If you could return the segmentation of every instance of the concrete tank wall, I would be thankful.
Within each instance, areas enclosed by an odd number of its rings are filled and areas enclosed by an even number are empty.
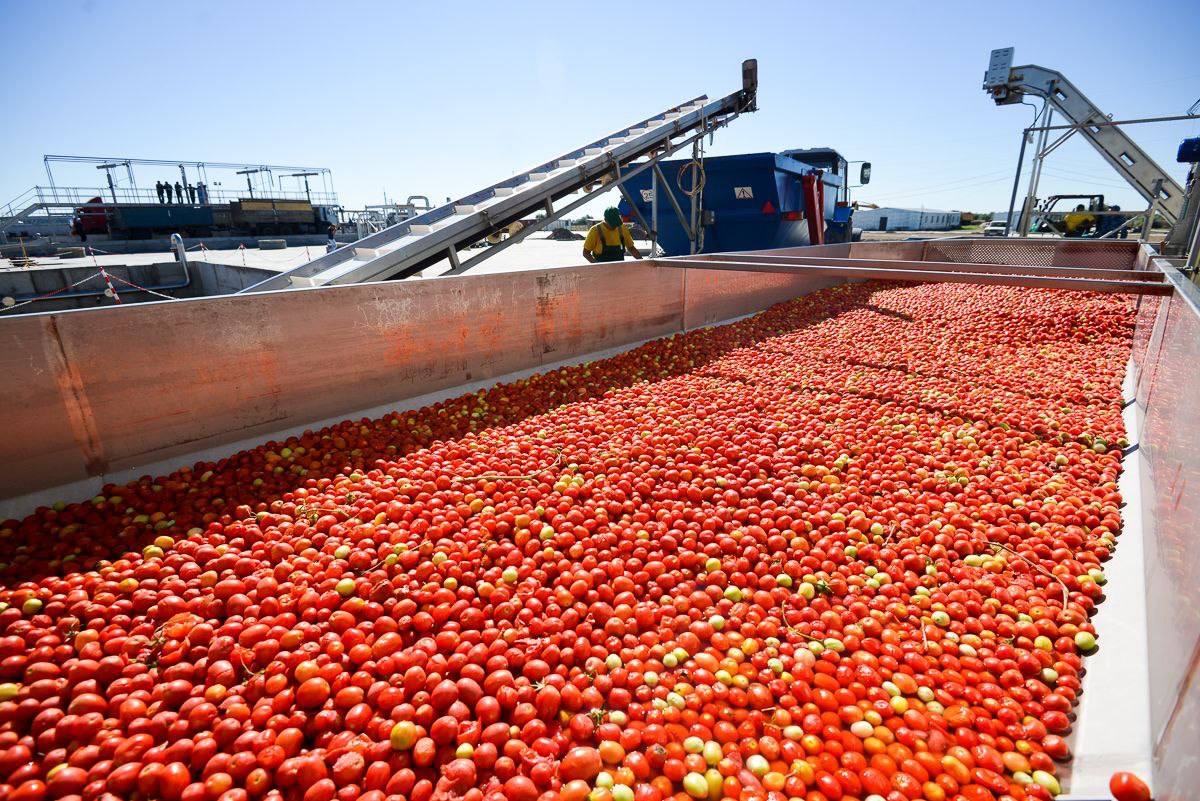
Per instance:
[[[187,271],[175,260],[151,264],[105,266],[123,303],[140,303],[159,300],[155,295],[132,288],[121,280],[176,298],[202,297],[231,294],[276,274],[270,270],[189,260]],[[93,308],[115,304],[103,294],[107,286],[90,259],[81,259],[76,262],[59,266],[0,271],[0,298],[13,298],[17,303],[33,297],[61,293],[6,312],[4,316],[18,316],[23,314]]]

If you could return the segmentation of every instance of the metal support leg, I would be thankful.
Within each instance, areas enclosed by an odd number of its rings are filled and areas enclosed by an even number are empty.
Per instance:
[[[1142,243],[1147,243],[1157,210],[1157,203],[1153,201],[1146,212],[1141,233],[1138,241]]]
[[[1018,162],[1014,178],[1007,215],[1005,222],[1005,238],[1010,235],[1014,227],[1012,218],[1015,212],[1017,192],[1018,193],[1024,158],[1026,148],[1030,134],[1029,130],[1025,130],[1022,134],[1021,145],[1018,158]]]
[[[633,215],[641,226],[649,232],[650,228],[623,182],[618,181],[617,186],[619,191],[629,204],[631,208]]]
[[[615,182],[618,189],[621,194],[629,204],[633,215],[641,226],[645,229],[649,231],[649,226],[638,208],[636,203],[624,184],[625,179],[621,172],[620,165],[614,163]]]
[[[1041,155],[1043,159],[1068,140],[1078,129],[1073,128],[1063,134],[1057,139],[1046,147],[1042,152]]]
[[[1033,209],[1037,201],[1037,192],[1040,180],[1044,152],[1049,133],[1045,128],[1049,125],[1054,112],[1048,103],[1043,114],[1042,129],[1038,134],[1038,139],[1033,160],[1031,164],[1031,172],[1026,199],[1023,207],[1020,227],[1022,232],[1027,233],[1030,229]]]
[[[1152,228],[1154,218],[1158,210],[1159,199],[1161,192],[1162,182],[1160,180],[1155,183],[1153,199],[1149,203],[1143,224],[1142,230],[1139,241],[1143,243],[1147,242]]]
[[[651,220],[652,226],[649,230],[651,241],[650,256],[660,255],[658,251],[658,177],[656,172],[651,174]]]
[[[666,195],[672,206],[678,218],[680,223],[690,240],[693,238],[692,228],[679,203],[669,185],[657,162],[652,169],[655,176],[661,183]]]
[[[1200,224],[1194,225],[1194,233],[1191,240],[1185,268],[1186,273],[1195,280],[1197,273],[1197,267],[1200,262]]]
[[[691,222],[689,250],[690,254],[695,255],[698,249],[699,217],[698,192],[694,182],[699,182],[699,175],[698,171],[693,171],[694,176],[692,189],[690,215]],[[700,143],[698,139],[693,145],[693,164],[697,162],[699,158]]]

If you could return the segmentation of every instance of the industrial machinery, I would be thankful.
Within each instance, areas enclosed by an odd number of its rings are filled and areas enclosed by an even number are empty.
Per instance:
[[[1194,237],[1200,215],[1200,182],[1190,181],[1187,191],[1122,130],[1121,125],[1199,118],[1195,114],[1117,121],[1106,115],[1060,72],[1036,65],[1013,66],[1014,48],[992,50],[983,85],[998,106],[1022,103],[1028,95],[1045,100],[1037,124],[1025,130],[1008,219],[1013,218],[1017,189],[1027,142],[1031,133],[1038,133],[1028,192],[1020,213],[1017,231],[1029,231],[1043,159],[1075,133],[1082,135],[1111,166],[1147,201],[1146,231],[1157,215],[1172,227],[1163,246],[1166,253],[1182,254]],[[1066,125],[1050,125],[1054,111],[1067,120]],[[1051,131],[1063,132],[1052,142],[1047,142]]]
[[[106,203],[99,197],[94,197],[86,203],[76,208],[74,214],[84,233],[107,235],[111,238],[135,240],[169,236],[175,232],[190,237],[204,237],[216,235],[241,235],[312,234],[323,232],[330,223],[336,221],[336,210],[328,206],[315,206],[306,200],[265,198],[235,200],[227,203],[211,204]]]
[[[369,204],[360,209],[339,209],[339,225],[351,225],[361,239],[423,213],[430,211],[433,207],[428,197],[421,195],[409,195],[405,202],[386,202],[382,204]]]
[[[521,240],[538,228],[530,225],[497,245],[461,262],[457,251],[505,229],[510,223],[543,211],[542,226],[579,207],[614,183],[625,191],[624,182],[653,168],[658,162],[689,144],[698,149],[700,140],[744,113],[756,110],[757,62],[749,59],[742,64],[742,89],[716,100],[700,96],[568,152],[538,166],[412,218],[265,281],[244,291],[255,292],[302,286],[355,283],[411,276],[438,261],[450,260],[449,274],[460,274],[501,249]],[[575,195],[569,202],[556,205],[562,199]]]
[[[47,155],[43,157],[49,185],[34,187],[0,208],[0,239],[6,234],[22,236],[64,234],[80,224],[84,233],[119,239],[145,239],[179,233],[189,236],[323,233],[329,224],[338,222],[338,205],[330,169],[199,161]],[[64,186],[55,175],[54,164],[88,165],[104,171],[106,186]],[[155,170],[155,186],[139,186],[134,167]],[[289,189],[285,178],[303,179],[302,188]],[[167,172],[165,194],[157,192],[163,172]],[[320,187],[309,186],[309,177],[320,176]],[[174,183],[179,185],[182,195],[172,193]]]
[[[817,148],[664,162],[627,183],[630,199],[623,201],[620,207],[629,220],[638,217],[647,220],[664,252],[670,255],[724,252],[850,241],[852,210],[848,202],[847,161],[833,149]],[[697,210],[690,216],[684,213],[685,205]],[[869,164],[861,173],[869,180]]]
[[[1107,205],[1103,194],[1059,194],[1050,196],[1040,203],[1031,216],[1030,232],[1052,232],[1066,237],[1097,238],[1126,238],[1128,234],[1127,226],[1139,213],[1122,210],[1118,207]],[[1074,219],[1071,215],[1082,215],[1082,219]]]

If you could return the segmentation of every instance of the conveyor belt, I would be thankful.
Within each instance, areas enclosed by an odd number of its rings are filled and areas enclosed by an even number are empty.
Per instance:
[[[743,89],[716,100],[698,97],[562,155],[532,169],[381,231],[315,260],[272,277],[242,291],[257,292],[303,286],[358,283],[411,276],[430,264],[449,258],[452,273],[462,273],[471,264],[459,262],[457,251],[519,219],[544,211],[545,223],[587,201],[592,195],[610,188],[628,177],[649,168],[684,145],[731,121],[742,112],[756,110],[757,62],[750,60],[743,62]],[[554,201],[582,190],[583,196],[556,210]]]
[[[1027,94],[1041,97],[1051,104],[1096,150],[1146,201],[1157,203],[1164,219],[1174,226],[1183,211],[1184,189],[1118,126],[1110,123],[1111,119],[1060,72],[1036,65],[1010,66],[1013,55],[1012,47],[992,51],[992,62],[985,77],[984,87],[998,105],[1020,103]]]

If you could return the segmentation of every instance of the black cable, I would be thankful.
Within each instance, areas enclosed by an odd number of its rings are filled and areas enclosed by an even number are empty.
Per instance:
[[[1034,109],[1034,116],[1030,127],[1036,124],[1038,118],[1041,114],[1045,107],[1045,103],[1049,101],[1044,101],[1042,109],[1039,109],[1036,104],[1023,100],[1019,104],[1028,106]]]

